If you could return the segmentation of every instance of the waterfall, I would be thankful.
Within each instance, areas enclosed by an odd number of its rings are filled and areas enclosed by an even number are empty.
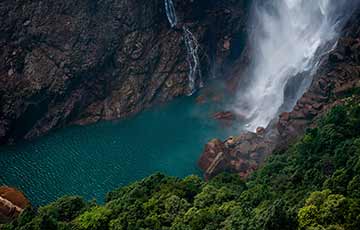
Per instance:
[[[201,71],[199,67],[200,62],[199,61],[198,53],[199,45],[197,40],[195,37],[188,28],[184,25],[183,28],[184,39],[187,51],[187,59],[189,66],[189,75],[188,73],[189,83],[190,95],[192,95],[195,91],[195,85],[196,77],[199,76],[201,81]],[[201,83],[200,88],[202,85],[202,81]]]
[[[316,72],[318,56],[330,50],[336,42],[341,28],[351,14],[353,3],[358,0],[268,0],[255,2],[253,17],[253,34],[250,40],[252,48],[251,56],[253,61],[249,71],[249,82],[244,86],[240,86],[236,98],[235,111],[245,117],[248,123],[247,130],[254,131],[258,126],[266,127],[270,121],[279,114],[279,110],[285,102],[284,91],[287,84],[296,77],[301,77],[301,81],[297,87],[299,91],[296,98],[291,102],[293,107],[296,100],[300,97],[312,80],[312,73]]]
[[[187,61],[189,66],[188,83],[189,91],[190,91],[189,95],[192,95],[196,90],[195,85],[198,75],[200,79],[200,87],[202,87],[201,74],[200,63],[198,54],[199,46],[198,42],[196,38],[185,24],[182,27],[183,37],[187,53]],[[165,9],[167,18],[172,28],[176,27],[178,25],[176,12],[174,4],[172,0],[165,0]]]
[[[172,0],[165,0],[165,9],[167,18],[172,28],[176,26],[177,24],[177,18],[175,9],[174,4]]]

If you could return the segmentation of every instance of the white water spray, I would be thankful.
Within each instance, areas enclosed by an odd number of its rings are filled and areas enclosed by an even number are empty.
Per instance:
[[[194,36],[186,25],[183,25],[182,28],[183,32],[183,36],[187,52],[187,61],[189,65],[189,72],[188,77],[189,91],[190,91],[189,95],[192,95],[196,90],[195,83],[198,76],[200,79],[200,87],[202,87],[201,74],[200,63],[198,54],[199,46],[198,42],[195,36]],[[165,0],[165,9],[168,20],[172,28],[176,27],[178,22],[175,8],[172,0]]]
[[[176,26],[177,24],[177,19],[176,12],[173,1],[171,0],[165,0],[165,9],[167,17],[168,20],[172,28]]]
[[[247,130],[254,131],[258,126],[266,127],[270,121],[278,115],[279,111],[285,100],[284,95],[284,90],[288,82],[298,74],[303,73],[307,81],[311,81],[310,73],[316,72],[316,56],[320,53],[328,52],[325,47],[332,47],[324,44],[335,43],[338,37],[338,32],[350,13],[352,3],[357,0],[271,0],[259,2],[255,9],[254,18],[255,26],[254,37],[252,41],[253,51],[252,50],[253,64],[249,72],[250,82],[245,88],[239,89],[235,111],[245,116],[248,121]],[[303,90],[299,96],[306,90],[305,86]]]

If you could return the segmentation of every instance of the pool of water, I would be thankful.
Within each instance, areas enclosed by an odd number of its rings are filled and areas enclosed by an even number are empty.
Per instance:
[[[68,127],[51,133],[34,141],[22,143],[13,146],[0,148],[0,185],[3,184],[16,187],[23,191],[35,206],[46,204],[66,194],[73,194],[80,195],[88,199],[96,198],[98,202],[103,202],[105,194],[113,189],[133,182],[156,172],[160,172],[175,176],[182,177],[192,174],[201,174],[196,163],[207,141],[215,137],[224,138],[233,131],[208,117],[217,110],[216,106],[208,104],[197,105],[194,97],[176,99],[170,103],[147,110],[133,117],[114,122],[101,122],[94,125]]]

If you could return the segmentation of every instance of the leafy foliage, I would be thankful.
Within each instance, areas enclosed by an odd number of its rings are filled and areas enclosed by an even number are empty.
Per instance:
[[[360,105],[355,100],[349,100],[343,105],[337,106],[319,121],[317,128],[308,130],[303,137],[286,151],[273,154],[262,168],[256,172],[245,182],[235,175],[223,174],[206,183],[196,176],[190,176],[182,179],[156,174],[125,187],[112,191],[107,195],[105,204],[101,206],[90,205],[77,197],[64,197],[53,203],[39,209],[36,214],[33,210],[28,210],[10,225],[5,226],[6,229],[135,229],[199,230],[236,229],[330,229],[358,229],[360,221]]]

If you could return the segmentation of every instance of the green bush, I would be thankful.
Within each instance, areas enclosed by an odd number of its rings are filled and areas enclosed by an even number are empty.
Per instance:
[[[90,210],[85,212],[79,216],[74,220],[74,224],[76,228],[76,229],[85,230],[99,230],[106,229],[110,220],[111,212],[112,214],[111,210],[105,207],[94,207]]]

